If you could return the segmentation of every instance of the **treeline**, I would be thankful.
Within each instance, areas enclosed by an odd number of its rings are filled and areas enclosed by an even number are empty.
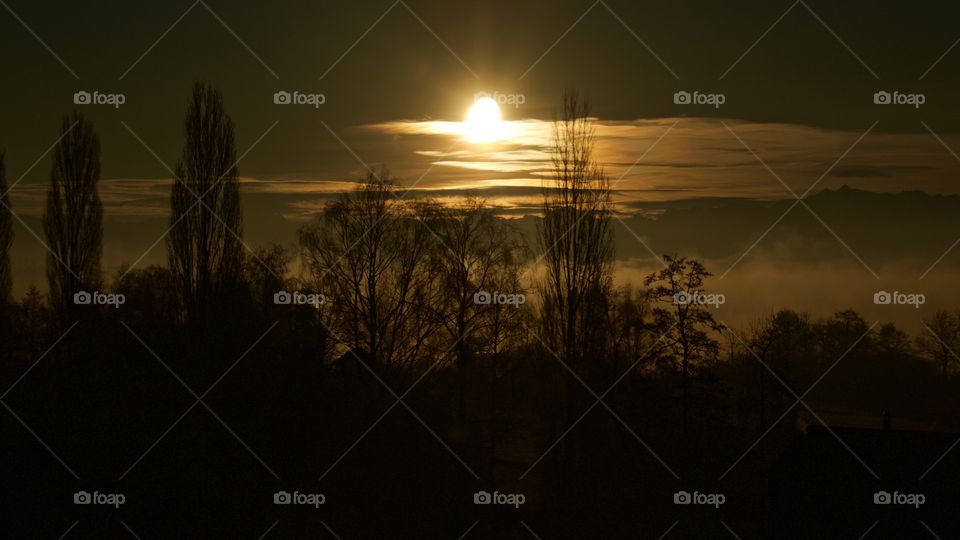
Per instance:
[[[43,225],[47,253],[47,295],[32,289],[20,303],[14,300],[10,255],[14,236],[4,157],[0,153],[0,301],[7,308],[37,302],[41,295],[60,327],[93,310],[88,305],[78,306],[73,296],[80,291],[126,293],[187,328],[202,328],[226,317],[242,305],[252,307],[269,301],[278,290],[303,290],[321,294],[326,302],[316,308],[320,332],[373,365],[413,371],[446,354],[462,367],[472,359],[528,342],[533,332],[574,371],[581,374],[623,340],[612,332],[621,322],[610,311],[631,311],[644,337],[629,338],[635,357],[659,335],[661,340],[651,353],[676,357],[672,366],[686,377],[701,364],[719,361],[723,329],[703,305],[675,303],[676,294],[703,292],[704,279],[710,275],[699,262],[676,256],[661,258],[664,269],[647,277],[641,290],[615,289],[609,179],[593,157],[594,135],[587,102],[574,94],[565,95],[562,113],[555,124],[551,177],[545,182],[543,208],[536,245],[531,246],[481,198],[448,207],[426,199],[406,200],[404,188],[386,170],[370,171],[354,191],[343,194],[298,232],[299,254],[275,245],[252,250],[243,243],[243,217],[240,199],[234,127],[218,90],[198,82],[193,89],[184,121],[185,141],[171,190],[169,227],[164,236],[169,264],[141,269],[121,267],[107,285],[101,266],[104,211],[97,191],[102,150],[92,122],[76,113],[64,118],[53,154]],[[918,354],[935,363],[944,377],[959,370],[960,361],[951,351],[960,347],[960,312],[939,311],[924,322],[929,331],[911,339],[892,325],[884,325],[874,334],[898,352]],[[521,306],[479,301],[484,294],[529,295],[535,300]],[[303,263],[301,276],[290,276],[289,267],[296,256]],[[776,314],[756,324],[755,333],[779,320]]]
[[[46,295],[31,288],[23,299],[13,300],[9,250],[13,239],[8,187],[0,160],[0,288],[5,380],[9,386],[78,321],[83,330],[50,355],[50,387],[82,401],[84,382],[146,411],[171,392],[151,356],[199,392],[216,385],[242,360],[247,363],[222,401],[240,408],[229,422],[263,455],[262,464],[285,463],[289,469],[313,477],[352,452],[354,439],[400,401],[443,442],[460,463],[400,409],[371,437],[380,443],[357,447],[358,460],[341,465],[353,472],[330,481],[336,486],[367,482],[381,490],[377,500],[404,497],[402,486],[384,486],[384,477],[399,474],[462,510],[420,510],[454,531],[460,515],[469,515],[468,493],[480,486],[509,487],[530,493],[531,507],[599,518],[629,514],[637,503],[660,509],[678,479],[716,477],[795,403],[793,393],[817,386],[807,401],[841,409],[927,413],[955,402],[960,340],[960,312],[939,312],[925,322],[931,331],[912,338],[891,324],[872,326],[852,310],[819,321],[789,310],[761,316],[746,329],[732,329],[716,319],[709,304],[677,300],[704,292],[710,273],[699,261],[676,255],[662,256],[663,267],[635,286],[615,286],[610,180],[594,156],[595,135],[586,101],[567,93],[554,127],[552,175],[545,181],[542,216],[533,246],[481,198],[454,207],[423,199],[411,200],[386,169],[370,172],[353,191],[342,194],[298,233],[296,254],[278,245],[250,249],[244,244],[234,127],[218,91],[199,82],[193,89],[184,121],[185,141],[171,192],[166,265],[119,268],[106,280],[101,267],[103,209],[97,192],[101,149],[92,123],[76,113],[64,119],[54,151],[43,227],[48,249]],[[744,466],[769,472],[794,431],[785,420]],[[126,443],[124,457],[133,462],[167,418],[159,414],[148,428],[132,417],[120,424],[143,436]],[[761,475],[742,476],[731,489],[759,501],[767,489]],[[123,306],[100,306],[75,301],[83,291],[124,295]],[[81,409],[89,418],[73,420],[102,435],[102,409]],[[918,399],[906,401],[895,388],[907,379],[925,390]],[[389,511],[401,523],[414,523],[413,501]],[[63,418],[79,411],[49,412],[49,431]],[[116,464],[104,462],[97,471],[116,478]],[[355,495],[345,517],[365,507]],[[174,460],[166,462],[170,475],[184,474]],[[235,490],[247,479],[219,480]],[[301,274],[291,275],[291,265],[299,257]],[[74,451],[89,459],[93,449]],[[611,484],[621,498],[611,501]]]

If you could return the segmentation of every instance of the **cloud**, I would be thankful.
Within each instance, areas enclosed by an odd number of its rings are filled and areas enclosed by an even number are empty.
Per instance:
[[[859,188],[881,191],[923,190],[944,193],[959,193],[960,187],[952,180],[960,165],[929,133],[896,133],[873,130],[845,155],[864,131],[829,129],[790,123],[760,123],[729,119],[686,117],[596,122],[596,158],[603,163],[616,188],[660,199],[711,196],[759,198],[782,198],[805,192],[811,185],[819,188],[838,187],[843,182]],[[443,174],[425,184],[442,189],[456,183],[496,180],[499,176],[525,173],[528,185],[539,185],[544,171],[548,168],[552,123],[539,120],[508,121],[513,136],[505,143],[474,145],[463,141],[463,126],[457,122],[425,121],[399,121],[363,126],[369,131],[393,136],[396,144],[409,144],[411,157],[425,160],[421,165],[443,167]],[[960,137],[943,136],[949,146],[960,147]],[[445,151],[438,148],[452,143],[457,149]]]
[[[960,164],[930,133],[895,133],[873,130],[837,164],[838,160],[864,132],[822,128],[790,123],[764,123],[691,117],[614,121],[596,120],[596,155],[610,177],[617,207],[622,213],[651,202],[709,197],[769,199],[789,198],[814,186],[814,191],[846,185],[874,191],[893,192],[909,189],[940,193],[960,193],[960,185],[955,182]],[[487,190],[483,195],[497,198],[530,196],[523,189],[539,189],[550,166],[551,122],[539,120],[509,121],[511,138],[500,143],[474,144],[465,141],[461,122],[433,121],[396,121],[366,125],[352,131],[361,140],[349,142],[383,150],[395,160],[388,164],[403,184],[430,191]],[[331,194],[354,189],[364,170],[320,171],[304,174],[261,175],[240,178],[245,205],[274,207],[276,213],[298,220],[321,207]],[[106,214],[132,219],[166,217],[171,178],[103,180],[99,183]],[[44,203],[45,184],[20,184],[11,193],[17,212],[40,217]],[[960,149],[960,136],[940,135],[946,145]],[[499,201],[507,206],[518,206],[508,199]]]

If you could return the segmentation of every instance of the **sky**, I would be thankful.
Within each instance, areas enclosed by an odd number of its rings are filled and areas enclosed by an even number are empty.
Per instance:
[[[6,72],[0,94],[0,146],[6,150],[12,204],[19,217],[15,255],[16,290],[42,283],[43,247],[27,227],[38,233],[51,147],[63,116],[77,108],[94,121],[103,145],[102,190],[106,222],[105,268],[140,259],[145,264],[164,261],[164,243],[153,245],[165,228],[172,168],[182,147],[182,120],[192,82],[203,79],[220,89],[236,126],[248,242],[292,243],[297,225],[314,216],[331,194],[350,188],[370,167],[387,166],[407,185],[444,200],[480,193],[502,208],[502,215],[517,218],[537,212],[540,179],[547,167],[550,124],[565,88],[577,89],[590,100],[597,123],[597,153],[613,181],[618,213],[627,217],[653,203],[705,198],[761,200],[786,199],[844,186],[885,193],[918,190],[935,194],[960,194],[960,136],[958,132],[960,53],[956,23],[960,5],[931,1],[919,6],[900,2],[752,1],[722,3],[702,1],[464,2],[387,1],[250,3],[213,0],[139,3],[6,1],[0,13],[0,39]],[[491,144],[471,142],[458,130],[479,91],[498,97],[509,137]],[[123,105],[74,105],[74,93],[123,94]],[[322,95],[322,105],[275,104],[276,92]],[[878,91],[908,103],[876,104]],[[677,103],[678,91],[705,103]],[[769,225],[743,236],[747,246]]]
[[[12,127],[0,143],[9,151],[11,174],[25,170],[55,138],[60,118],[71,110],[74,91],[123,92],[127,102],[119,108],[90,106],[83,110],[96,121],[104,144],[104,178],[155,178],[169,175],[130,132],[136,133],[165,162],[175,161],[181,142],[181,119],[193,80],[207,80],[221,89],[237,125],[240,148],[248,148],[276,123],[243,161],[240,172],[249,177],[353,178],[359,173],[357,160],[392,163],[409,157],[403,141],[374,138],[364,126],[407,120],[461,120],[476,91],[525,96],[519,109],[503,108],[508,119],[551,119],[563,88],[577,88],[591,99],[596,117],[609,121],[703,116],[861,132],[879,120],[877,131],[927,133],[921,121],[940,134],[954,131],[959,104],[954,98],[960,53],[950,49],[958,37],[954,23],[960,7],[932,4],[919,11],[895,2],[744,2],[734,10],[709,2],[550,2],[548,11],[536,2],[365,2],[359,5],[330,2],[285,2],[281,5],[208,1],[118,5],[114,2],[13,2],[0,21],[0,40],[6,53],[8,80],[1,90],[3,124]],[[923,92],[927,99],[922,107],[873,105],[874,91]],[[272,96],[278,90],[322,93],[326,99],[321,107],[273,105]],[[725,94],[726,102],[720,107],[675,105],[672,94],[681,90]],[[25,180],[43,181],[46,172],[42,166]]]

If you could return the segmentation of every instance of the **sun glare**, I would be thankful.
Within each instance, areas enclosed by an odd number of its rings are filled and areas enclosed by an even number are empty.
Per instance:
[[[491,97],[484,97],[476,100],[468,112],[464,128],[464,135],[469,142],[478,143],[494,142],[503,138],[505,134],[505,127],[498,104]]]

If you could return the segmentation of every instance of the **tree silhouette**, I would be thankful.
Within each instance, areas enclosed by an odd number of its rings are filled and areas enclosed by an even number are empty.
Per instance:
[[[595,133],[588,103],[577,94],[568,92],[563,95],[562,111],[553,123],[553,144],[551,150],[551,171],[543,183],[543,218],[538,227],[539,246],[545,272],[539,283],[543,339],[547,346],[575,376],[563,369],[557,395],[560,425],[571,426],[585,408],[588,397],[581,386],[581,380],[591,381],[597,371],[594,367],[605,360],[610,328],[600,323],[607,316],[612,277],[613,244],[610,216],[609,180],[602,167],[594,158]],[[563,490],[570,493],[590,492],[596,489],[593,472],[575,469],[588,463],[586,455],[596,432],[592,421],[562,441],[558,453],[561,482],[568,483]]]
[[[543,305],[542,316],[549,345],[574,369],[582,369],[584,360],[605,339],[599,335],[603,330],[596,322],[605,314],[607,296],[612,280],[613,243],[610,222],[609,179],[594,157],[595,135],[588,103],[575,93],[566,93],[563,98],[563,110],[560,118],[555,120],[551,175],[545,183],[543,209],[545,214],[538,231],[546,272],[545,280],[541,286]]]
[[[52,167],[43,225],[51,252],[47,257],[47,274],[51,304],[55,312],[64,318],[74,309],[73,295],[79,291],[93,291],[99,287],[101,280],[100,264],[103,232],[102,217],[103,212],[97,185],[100,174],[100,144],[92,123],[77,113],[62,121],[61,138],[52,153]]]
[[[703,280],[711,275],[699,261],[665,255],[663,259],[667,267],[648,276],[644,282],[649,288],[649,296],[660,305],[653,309],[655,325],[669,348],[670,356],[681,376],[683,429],[686,433],[689,414],[689,381],[694,370],[711,361],[717,360],[719,345],[709,332],[719,330],[709,307],[693,298],[698,293],[703,293]]]
[[[13,307],[12,288],[13,282],[12,275],[10,251],[13,241],[12,218],[12,212],[7,192],[8,190],[6,175],[5,154],[0,150],[0,361],[6,364],[11,353],[10,340],[13,336],[11,318]]]
[[[299,236],[304,264],[314,286],[330,299],[331,324],[338,338],[356,354],[376,367],[389,365],[406,371],[422,359],[429,341],[437,329],[435,310],[441,291],[434,284],[436,273],[429,268],[431,251],[436,249],[434,238],[414,216],[410,206],[393,195],[396,186],[386,169],[377,174],[371,172],[355,191],[345,194],[327,206],[317,221],[301,228]]]
[[[465,406],[466,370],[475,353],[494,353],[499,343],[497,331],[504,325],[506,317],[518,314],[518,309],[498,304],[491,296],[495,294],[510,295],[522,294],[520,283],[521,264],[524,250],[521,240],[513,229],[497,217],[482,199],[469,199],[462,208],[436,207],[436,215],[427,223],[438,236],[438,245],[434,253],[444,293],[441,315],[456,354],[459,383],[459,398],[458,415],[463,418]]]
[[[884,352],[891,355],[909,355],[912,351],[912,346],[910,336],[905,332],[897,328],[894,323],[884,323],[879,325],[873,336],[879,348]]]
[[[233,122],[225,111],[221,94],[210,86],[199,82],[194,85],[184,124],[186,141],[181,158],[175,168],[176,179],[171,192],[171,230],[167,240],[170,265],[179,286],[188,319],[194,321],[206,321],[214,300],[236,284],[242,271],[243,253],[242,240],[242,219]]]
[[[628,366],[636,366],[642,370],[648,370],[655,365],[657,335],[652,330],[649,321],[651,310],[650,300],[644,290],[629,284],[616,290],[613,295],[605,323],[609,325],[610,331],[609,351],[610,361],[609,372],[614,381]]]
[[[807,359],[815,356],[813,328],[807,316],[790,310],[780,310],[768,317],[764,317],[754,324],[748,340],[752,353],[743,354],[744,363],[748,366],[753,389],[757,391],[757,403],[751,403],[750,409],[758,411],[758,427],[765,430],[768,426],[767,412],[772,410],[776,414],[789,404],[791,397],[768,370],[773,370],[777,378],[787,383],[791,388],[801,386],[805,383],[801,372]]]
[[[12,300],[12,277],[10,251],[14,237],[12,226],[12,212],[8,195],[8,190],[6,174],[5,153],[0,151],[0,310]]]
[[[946,377],[960,365],[960,361],[957,357],[955,351],[960,351],[960,312],[952,312],[945,310],[938,310],[929,318],[924,320],[924,327],[916,339],[917,346],[921,354],[935,363],[938,367],[941,374]]]
[[[850,309],[845,309],[835,313],[821,325],[819,325],[817,339],[821,353],[819,361],[826,364],[846,353],[852,360],[860,356],[865,356],[873,352],[873,341],[869,339],[862,339],[871,326],[866,321],[857,311]]]

